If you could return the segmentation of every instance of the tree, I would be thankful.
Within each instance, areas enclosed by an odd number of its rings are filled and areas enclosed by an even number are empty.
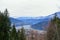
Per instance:
[[[0,12],[0,39],[3,40],[4,33],[3,32],[3,17],[4,17],[2,12]]]
[[[17,32],[15,27],[15,23],[11,28],[11,24],[8,11],[7,9],[3,12],[0,11],[0,40],[26,40],[25,36],[26,38],[25,33],[25,32],[24,28],[20,29],[22,30]]]
[[[5,13],[1,13],[0,11],[0,30],[1,34],[0,32],[1,36],[0,34],[1,40],[9,40],[9,33],[11,24],[8,13],[8,12],[7,8],[4,12]]]
[[[56,12],[55,15],[53,19],[51,21],[48,28],[47,33],[47,40],[60,40],[60,20],[59,22],[60,19],[58,18]]]
[[[20,34],[20,40],[26,40],[26,37],[24,28],[22,26]]]
[[[11,40],[17,40],[16,37],[17,33],[16,35],[16,29],[14,24],[11,32]]]
[[[17,39],[20,40],[20,30],[18,30],[17,35]]]
[[[9,35],[11,24],[8,11],[7,8],[4,12],[4,32],[5,36],[4,34],[4,40],[9,40]]]
[[[48,26],[47,35],[47,40],[53,40],[55,34],[55,30],[54,23],[51,21],[50,25]]]
[[[60,40],[60,20],[56,13],[55,14],[54,20],[53,20],[55,24],[55,29],[56,27],[55,31],[54,40]]]

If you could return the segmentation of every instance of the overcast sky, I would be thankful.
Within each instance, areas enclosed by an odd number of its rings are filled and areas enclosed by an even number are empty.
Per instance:
[[[56,12],[59,11],[60,7],[60,0],[0,0],[0,10],[3,11],[7,8],[9,12],[11,17],[18,17],[25,16],[23,17],[29,16],[27,17],[32,17],[45,16]]]

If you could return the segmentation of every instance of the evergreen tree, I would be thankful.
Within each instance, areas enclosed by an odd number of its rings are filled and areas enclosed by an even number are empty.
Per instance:
[[[18,30],[17,35],[17,39],[20,40],[20,30]]]
[[[10,21],[7,9],[3,12],[5,13],[1,13],[0,11],[0,33],[1,31],[0,36],[1,40],[9,40],[9,34],[11,22]]]
[[[19,29],[17,33],[16,29],[14,24],[11,30],[11,24],[8,11],[7,9],[3,12],[5,13],[0,12],[0,40],[26,40],[25,31],[23,27],[19,32]]]
[[[53,40],[60,40],[60,19],[57,17],[55,17],[55,24],[56,30],[55,39]],[[55,15],[57,15],[56,13]]]
[[[53,40],[60,40],[60,34],[59,36],[60,32],[60,20],[56,13],[55,12],[55,16],[53,20],[53,21],[55,25],[55,34]]]
[[[2,12],[0,12],[0,39],[3,40],[4,33],[3,30],[3,18],[4,16]]]
[[[17,40],[16,34],[17,35],[15,26],[14,24],[11,32],[11,40]]]
[[[9,40],[9,35],[11,23],[9,17],[8,10],[6,9],[4,13],[4,29],[3,27],[4,31],[3,29],[5,36],[4,34],[4,38],[2,39],[7,40]]]
[[[26,37],[24,28],[22,26],[20,34],[20,40],[26,40]]]

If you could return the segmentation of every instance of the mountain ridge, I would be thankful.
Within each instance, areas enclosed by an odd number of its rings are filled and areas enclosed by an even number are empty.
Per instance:
[[[60,12],[56,12],[54,13],[53,14],[43,17],[35,17],[37,18],[29,17],[24,17],[14,18],[10,18],[11,22],[16,24],[16,28],[18,26],[27,25],[31,25],[31,28],[41,30],[43,30],[43,27],[47,25],[48,25],[48,23],[51,19],[52,18],[54,17],[55,13],[57,13],[57,14],[60,19]]]

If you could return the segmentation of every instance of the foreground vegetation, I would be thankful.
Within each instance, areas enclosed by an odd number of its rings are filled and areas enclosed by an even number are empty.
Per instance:
[[[60,19],[57,15],[55,12],[55,15],[53,19],[52,18],[47,29],[47,40],[60,40]]]
[[[0,12],[0,40],[26,40],[24,28],[22,26],[21,30],[19,30],[17,31],[15,27],[15,24],[11,25],[11,22],[10,22],[8,10],[7,9],[3,12]]]

